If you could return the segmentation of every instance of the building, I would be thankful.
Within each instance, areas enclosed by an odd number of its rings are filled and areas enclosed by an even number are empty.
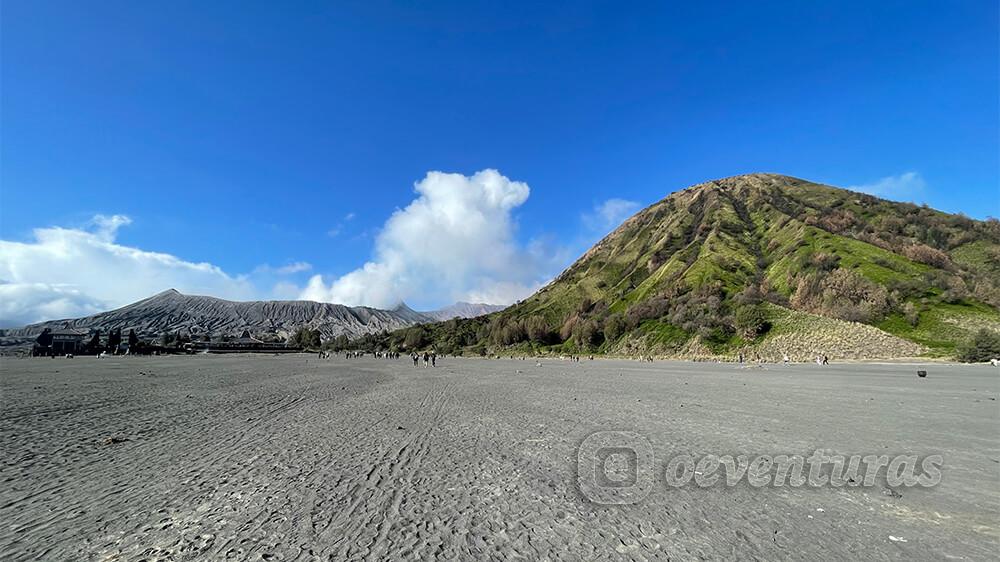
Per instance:
[[[184,348],[190,353],[293,353],[302,351],[301,348],[283,343],[276,343],[264,342],[250,335],[249,330],[244,330],[240,337],[227,341],[193,342],[185,344]]]
[[[248,330],[244,330],[240,337],[231,342],[232,343],[240,345],[253,345],[265,343],[263,341],[258,339],[251,336]]]
[[[53,354],[59,355],[72,354],[76,354],[84,352],[89,342],[89,330],[83,329],[61,329],[50,332],[52,339],[49,351]]]

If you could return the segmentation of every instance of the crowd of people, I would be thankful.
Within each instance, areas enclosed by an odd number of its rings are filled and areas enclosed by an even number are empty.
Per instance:
[[[768,363],[768,360],[766,359],[758,353],[754,353],[753,361],[749,361],[742,351],[737,354],[737,361],[741,366],[747,363],[754,363],[761,364]],[[827,355],[823,354],[816,356],[815,361],[818,365],[829,365],[829,359]],[[783,353],[781,362],[785,365],[787,365],[791,362],[788,353]]]
[[[429,366],[436,367],[436,353],[427,352],[425,351],[422,356],[423,364],[425,368]],[[414,367],[418,366],[420,362],[421,356],[418,352],[413,352],[411,355]]]
[[[370,354],[373,358],[384,359],[399,359],[401,355],[397,352],[391,351],[377,351]],[[349,351],[344,351],[343,355],[345,359],[354,359],[361,358],[369,354],[364,351],[357,351],[351,350]],[[328,359],[333,357],[334,353],[330,351],[319,351],[319,358],[324,359]]]
[[[362,358],[369,355],[374,358],[379,359],[400,359],[401,353],[394,351],[382,351],[368,352],[362,351],[351,350],[342,352],[345,359],[355,359]],[[414,366],[419,366],[421,359],[424,367],[436,367],[437,353],[425,351],[421,354],[417,352],[412,352],[410,356]],[[333,357],[334,353],[330,351],[319,351],[319,359],[329,359]]]
[[[374,358],[383,359],[399,359],[402,355],[395,351],[381,351],[369,352],[352,350],[343,352],[344,359],[356,359],[370,355]],[[409,355],[414,367],[422,365],[426,367],[436,367],[437,354],[432,351],[414,352]],[[754,363],[761,364],[769,362],[757,352],[752,358],[748,357],[742,351],[737,354],[736,361],[741,366]],[[818,365],[829,365],[829,358],[825,354],[816,356],[815,361]],[[559,358],[573,362],[580,362],[582,356],[574,355],[564,355]],[[647,362],[652,363],[655,358],[651,355],[640,355],[636,358],[641,362]],[[333,357],[334,353],[330,351],[320,351],[318,357],[328,359]],[[789,355],[785,352],[782,357],[781,362],[787,366],[790,362]],[[520,356],[510,355],[510,359],[526,360],[526,356]],[[501,359],[501,355],[488,355],[486,359]],[[590,355],[586,358],[591,361],[595,359],[594,355]],[[995,365],[1000,366],[1000,361],[996,361]],[[716,358],[716,362],[724,361]]]

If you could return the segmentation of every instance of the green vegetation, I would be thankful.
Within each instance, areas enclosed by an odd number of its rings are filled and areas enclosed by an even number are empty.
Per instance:
[[[993,331],[986,329],[981,329],[967,342],[960,346],[958,352],[958,358],[964,362],[984,362],[996,359],[1000,359],[1000,332]]]
[[[679,191],[630,218],[548,285],[519,304],[488,317],[431,324],[351,342],[355,346],[404,350],[432,348],[444,353],[522,353],[722,354],[754,349],[778,353],[780,346],[806,354],[808,346],[826,346],[863,357],[868,342],[877,340],[885,350],[950,357],[981,328],[1000,330],[1000,221],[980,221],[778,175],[754,174],[714,181]]]
[[[640,325],[636,332],[637,337],[645,344],[644,348],[661,352],[676,351],[682,349],[691,337],[691,335],[682,329],[667,323],[656,320],[645,320]]]
[[[907,303],[906,309],[911,313],[909,318],[905,312],[896,312],[875,325],[882,330],[925,346],[929,349],[931,356],[946,357],[955,356],[957,346],[971,338],[973,334],[982,329],[1000,330],[1000,313],[995,308],[979,303],[941,303],[929,298],[926,304]]]
[[[289,337],[287,343],[290,345],[303,348],[303,349],[316,350],[322,348],[321,338],[321,334],[318,330],[314,330],[307,327],[300,327],[293,335]]]

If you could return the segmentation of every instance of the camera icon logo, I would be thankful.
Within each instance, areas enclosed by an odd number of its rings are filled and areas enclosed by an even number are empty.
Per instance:
[[[626,505],[638,503],[648,495],[652,488],[654,480],[654,458],[652,446],[646,438],[638,433],[626,431],[601,431],[589,435],[581,444],[578,450],[577,479],[580,492],[593,503],[604,505]]]

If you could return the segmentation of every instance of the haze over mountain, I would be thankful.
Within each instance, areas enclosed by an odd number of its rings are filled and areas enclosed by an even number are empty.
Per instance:
[[[108,330],[118,328],[125,330],[134,329],[139,335],[152,336],[179,331],[192,334],[233,335],[248,330],[256,336],[273,335],[283,338],[302,327],[319,330],[324,338],[330,338],[343,334],[352,337],[400,328],[437,319],[497,310],[490,305],[462,303],[443,309],[424,313],[414,311],[403,303],[392,310],[383,310],[367,307],[349,307],[337,304],[308,301],[260,301],[238,302],[207,296],[186,295],[171,289],[148,298],[114,310],[81,318],[49,321],[3,331],[9,336],[28,336],[40,333],[44,328],[56,329],[71,328]]]
[[[424,315],[438,321],[449,320],[453,318],[472,318],[481,316],[500,311],[507,307],[503,305],[493,305],[481,303],[472,303],[460,301],[452,305],[433,311],[420,312]]]
[[[786,352],[802,360],[819,353],[840,357],[889,357],[927,354],[949,355],[978,328],[1000,329],[1000,224],[995,219],[981,221],[776,174],[749,174],[702,183],[674,193],[628,219],[545,287],[520,303],[484,319],[404,330],[379,344],[398,345],[407,337],[445,348],[501,349],[511,347],[577,352],[656,353],[690,356],[733,355],[739,350],[780,358]]]

